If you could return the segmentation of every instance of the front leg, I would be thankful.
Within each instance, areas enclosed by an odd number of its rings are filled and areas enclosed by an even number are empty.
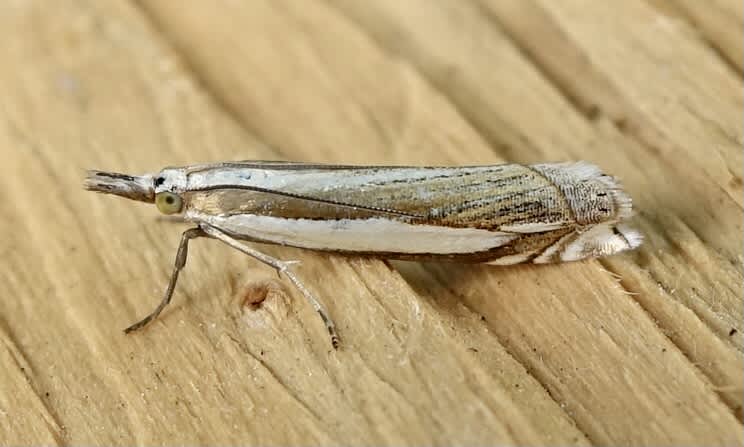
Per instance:
[[[162,300],[158,306],[147,316],[124,330],[126,334],[142,328],[156,318],[169,303],[172,297],[179,274],[186,263],[188,252],[188,242],[194,238],[206,236],[205,232],[200,227],[189,229],[183,232],[177,253],[174,268],[164,295]]]
[[[201,222],[200,228],[206,235],[219,240],[236,249],[276,269],[278,273],[285,275],[305,297],[319,314],[327,329],[331,339],[331,343],[334,349],[337,349],[340,341],[336,331],[335,326],[324,306],[312,294],[290,269],[292,262],[282,261],[256,250],[233,238],[217,228]]]

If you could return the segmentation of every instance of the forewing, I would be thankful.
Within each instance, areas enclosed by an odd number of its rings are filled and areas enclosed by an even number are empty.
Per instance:
[[[572,217],[561,191],[545,177],[531,168],[516,164],[470,167],[362,167],[311,165],[269,162],[219,165],[220,176],[203,170],[190,174],[201,178],[197,183],[209,186],[189,192],[190,206],[202,213],[251,213],[291,218],[330,219],[350,219],[378,217],[393,218],[408,222],[449,227],[524,232],[537,232],[572,226]],[[218,178],[234,178],[228,182],[214,182]]]

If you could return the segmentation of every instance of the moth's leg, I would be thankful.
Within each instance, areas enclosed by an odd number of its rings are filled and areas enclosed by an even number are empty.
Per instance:
[[[324,306],[312,294],[289,268],[293,262],[284,261],[271,257],[248,246],[233,238],[216,228],[205,224],[201,224],[202,230],[209,236],[219,240],[236,249],[276,269],[278,273],[284,274],[305,297],[319,314],[325,325],[330,336],[333,348],[337,350],[340,340],[336,331],[335,326]]]
[[[198,237],[207,236],[201,228],[197,227],[183,231],[181,239],[178,248],[173,271],[163,298],[159,305],[147,316],[124,330],[125,334],[137,330],[143,327],[155,319],[168,304],[171,300],[180,271],[185,266],[188,252],[188,244],[190,240]]]

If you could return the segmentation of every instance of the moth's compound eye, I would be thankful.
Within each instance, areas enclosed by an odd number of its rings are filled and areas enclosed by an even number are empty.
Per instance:
[[[164,214],[174,214],[180,212],[183,204],[182,199],[179,195],[169,192],[162,192],[157,194],[156,193],[155,201],[157,208]]]

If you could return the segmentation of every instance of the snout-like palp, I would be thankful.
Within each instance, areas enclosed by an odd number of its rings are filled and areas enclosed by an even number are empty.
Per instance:
[[[103,193],[116,195],[134,200],[153,203],[155,198],[153,175],[134,176],[123,174],[103,171],[89,170],[83,186],[87,190]]]

